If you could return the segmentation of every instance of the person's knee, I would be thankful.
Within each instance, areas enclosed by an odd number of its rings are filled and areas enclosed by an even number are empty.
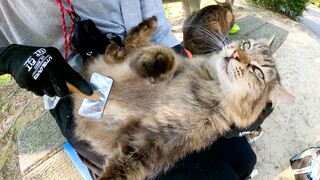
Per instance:
[[[239,177],[249,175],[254,168],[256,164],[257,160],[257,157],[255,153],[252,149],[250,145],[245,137],[234,137],[236,138],[225,139],[227,138],[222,138],[218,141],[212,146],[211,153],[218,155],[219,157],[220,158],[227,162],[234,170],[238,176]]]
[[[243,163],[246,168],[245,172],[249,172],[249,173],[253,170],[256,165],[257,161],[257,157],[253,150],[252,151],[248,151],[248,153],[247,158],[246,158],[244,163]]]
[[[248,177],[255,167],[257,162],[257,157],[254,151],[250,148],[251,149],[248,149],[244,155],[241,159],[241,160],[238,165],[235,169],[236,172],[240,180],[241,179],[246,179]]]

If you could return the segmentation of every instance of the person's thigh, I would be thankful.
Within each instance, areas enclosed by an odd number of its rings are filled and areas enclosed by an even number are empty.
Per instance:
[[[186,180],[190,179],[224,179],[242,179],[246,178],[250,174],[254,167],[256,163],[256,156],[251,147],[247,141],[245,137],[237,137],[235,138],[229,138],[231,139],[221,138],[213,143],[211,147],[198,153],[191,154],[184,159],[178,162],[172,169],[158,177],[159,180],[176,179],[182,179]]]
[[[256,154],[255,153],[252,149],[250,145],[245,137],[234,137],[229,139],[225,138],[221,138],[214,142],[210,148],[207,153],[210,154],[214,154],[220,158],[222,160],[228,163],[234,170],[240,179],[249,176],[256,164],[257,160]]]
[[[158,180],[212,180],[234,180],[238,179],[237,175],[231,166],[226,162],[222,160],[216,156],[212,154],[207,154],[208,151],[201,151],[203,152],[191,154],[184,159],[178,162],[168,171],[163,173],[155,179]]]
[[[86,142],[75,138],[73,133],[75,128],[75,125],[73,117],[73,106],[72,102],[70,98],[64,98],[66,99],[61,99],[57,105],[54,109],[50,110],[51,115],[53,116],[57,123],[60,129],[62,134],[69,142],[75,150],[82,160],[84,164],[88,167],[92,174],[98,175],[102,172],[104,161],[104,157],[92,151],[92,148],[89,143]]]

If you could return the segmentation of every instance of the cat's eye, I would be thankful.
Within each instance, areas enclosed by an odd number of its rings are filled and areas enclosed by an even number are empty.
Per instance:
[[[252,69],[254,73],[257,77],[258,77],[262,79],[264,79],[264,75],[262,71],[262,70],[255,66],[254,65]]]
[[[251,47],[251,45],[249,41],[247,41],[242,44],[242,49],[246,51],[249,51]]]

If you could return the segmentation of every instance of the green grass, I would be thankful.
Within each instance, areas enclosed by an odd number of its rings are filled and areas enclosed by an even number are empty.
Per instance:
[[[0,168],[1,168],[5,165],[7,161],[10,157],[11,156],[10,149],[11,148],[6,147],[4,148],[3,148],[1,152],[2,152],[0,158]]]
[[[320,8],[320,0],[310,0],[310,2]]]
[[[0,78],[0,84],[3,84],[11,80],[11,76],[8,74],[4,74],[6,75],[1,75]]]
[[[171,14],[169,5],[167,4],[163,4],[164,9],[165,9],[167,19],[168,18],[170,18]]]

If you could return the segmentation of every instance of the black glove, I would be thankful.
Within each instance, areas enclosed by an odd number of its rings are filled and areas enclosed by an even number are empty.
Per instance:
[[[257,129],[257,127],[259,127],[269,115],[273,112],[272,103],[267,103],[266,107],[265,107],[260,115],[256,121],[249,127],[245,129],[240,129],[235,127],[231,127],[233,128],[223,136],[226,138],[239,137],[240,133],[242,132],[249,131],[253,131]]]
[[[56,48],[50,47],[45,48],[43,47],[37,47],[18,45],[14,44],[9,46],[5,49],[0,52],[0,75],[8,73],[12,75],[16,81],[19,86],[33,92],[37,95],[41,96],[45,94],[49,96],[54,96],[56,95],[62,97],[70,93],[67,87],[66,82],[68,82],[72,84],[76,87],[82,92],[87,95],[91,95],[93,91],[87,81],[84,80],[64,59],[61,54]]]

